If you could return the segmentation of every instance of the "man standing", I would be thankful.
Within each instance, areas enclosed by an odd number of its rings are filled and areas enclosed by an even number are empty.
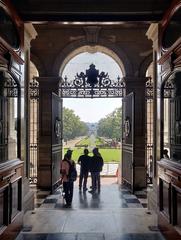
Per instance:
[[[90,169],[92,181],[92,190],[88,192],[95,194],[94,193],[96,192],[97,189],[99,194],[100,192],[100,172],[102,171],[103,163],[104,165],[103,159],[101,155],[98,150],[98,148],[94,148],[93,151],[93,157],[91,159]]]
[[[84,149],[84,155],[81,155],[78,160],[78,164],[80,164],[80,170],[79,185],[79,191],[81,191],[82,189],[82,183],[83,181],[83,191],[85,192],[87,189],[87,181],[89,170],[90,160],[90,156],[88,156],[89,152],[88,149]]]

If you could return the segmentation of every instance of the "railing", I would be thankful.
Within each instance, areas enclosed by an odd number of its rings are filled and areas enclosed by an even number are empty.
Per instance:
[[[104,163],[103,169],[101,173],[101,176],[111,176],[109,177],[113,176],[116,176],[117,171],[118,167],[118,163]],[[78,174],[79,176],[80,172],[80,166],[78,163],[76,166]]]

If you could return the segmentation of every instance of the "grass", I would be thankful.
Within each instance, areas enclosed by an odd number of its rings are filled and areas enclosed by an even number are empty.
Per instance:
[[[121,150],[119,149],[109,149],[105,148],[107,149],[99,149],[99,151],[101,154],[105,163],[114,162],[118,163],[119,161],[120,163],[121,157]],[[84,148],[76,148],[76,146],[73,150],[72,148],[73,152],[72,158],[76,163],[77,161],[79,157],[79,156],[83,154]],[[64,154],[67,150],[67,148],[64,148]],[[90,153],[89,155],[92,156],[91,149],[90,151],[89,149]]]
[[[100,145],[105,144],[105,141],[104,140],[100,138],[96,138],[95,145]]]
[[[85,137],[85,138],[81,140],[76,144],[79,145],[90,145],[90,138],[89,137]]]
[[[90,137],[86,137],[82,139],[75,145],[85,145],[90,146],[91,144],[91,142]],[[105,141],[102,139],[98,137],[95,139],[95,145],[100,145],[105,144]]]

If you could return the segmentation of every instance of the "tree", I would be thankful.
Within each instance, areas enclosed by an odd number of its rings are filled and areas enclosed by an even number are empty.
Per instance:
[[[120,140],[121,134],[121,130],[122,130],[121,126],[122,108],[120,107],[121,108],[116,108],[113,112],[109,114],[104,118],[99,121],[98,126],[97,132],[98,136],[103,137],[104,137],[117,140],[118,141]]]
[[[64,140],[66,141],[74,138],[80,136],[87,135],[88,131],[88,127],[87,127],[86,123],[85,123],[81,121],[79,116],[75,115],[74,111],[70,109],[64,107],[63,110],[63,132]]]

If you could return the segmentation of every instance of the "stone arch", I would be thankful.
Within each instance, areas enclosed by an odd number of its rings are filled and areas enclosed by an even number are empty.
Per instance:
[[[39,76],[43,76],[46,75],[46,70],[44,69],[46,69],[41,61],[36,55],[31,52],[30,59],[37,69],[39,74]]]
[[[71,43],[64,48],[58,55],[55,61],[53,69],[54,74],[59,75],[60,72],[62,72],[65,66],[68,62],[71,59],[75,56],[82,52],[86,51],[86,49],[91,48],[93,49],[97,47],[98,51],[102,52],[108,55],[114,59],[118,64],[123,72],[123,76],[131,75],[133,71],[129,60],[125,53],[116,45],[104,39],[99,39],[98,43],[96,45],[92,46],[87,42],[85,38],[82,38],[82,39]]]
[[[145,77],[146,76],[146,72],[149,66],[153,60],[153,56],[154,55],[150,54],[145,58],[144,59],[141,63],[139,67],[139,69],[138,76],[141,77]]]

